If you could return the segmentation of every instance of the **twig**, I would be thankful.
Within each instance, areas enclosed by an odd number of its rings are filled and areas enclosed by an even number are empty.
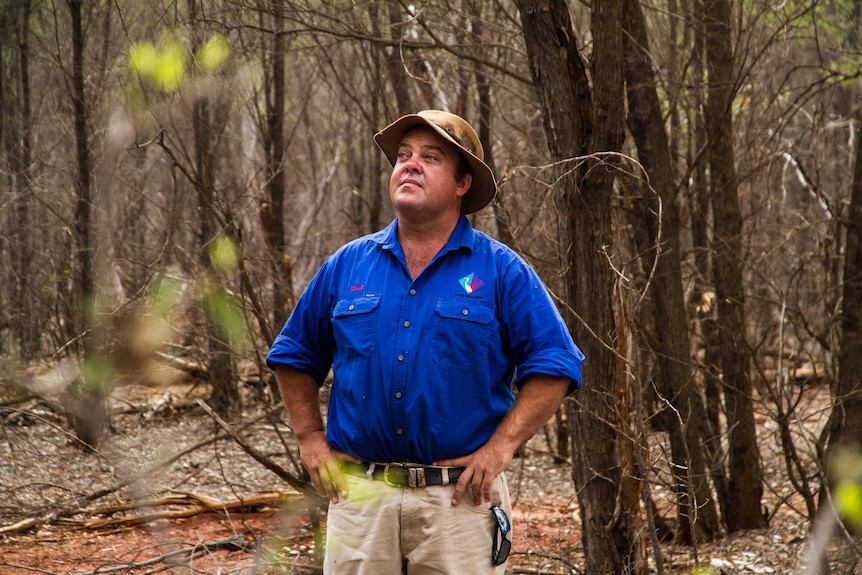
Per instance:
[[[40,573],[47,575],[59,575],[59,574],[49,571],[35,567],[0,561],[0,566],[5,567],[12,567],[12,568]]]
[[[270,458],[261,453],[237,433],[232,427],[213,411],[211,407],[201,400],[197,400],[198,403],[213,419],[246,453],[265,467],[287,482],[290,486],[313,499],[321,499],[307,482],[303,481],[301,478],[287,470]]]
[[[127,571],[160,563],[179,555],[189,555],[193,557],[197,557],[223,550],[245,550],[248,546],[240,542],[244,542],[244,536],[240,535],[235,535],[224,539],[206,544],[197,544],[193,546],[168,552],[157,557],[139,562],[131,563],[108,568],[98,568],[92,571],[81,573],[77,575],[93,575],[107,573],[112,573],[122,571]]]

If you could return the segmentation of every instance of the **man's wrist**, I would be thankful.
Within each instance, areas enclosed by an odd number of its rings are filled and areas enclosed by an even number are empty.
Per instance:
[[[326,439],[326,431],[322,429],[312,429],[314,430],[300,431],[294,430],[294,435],[298,444],[305,444],[322,439],[324,442]]]

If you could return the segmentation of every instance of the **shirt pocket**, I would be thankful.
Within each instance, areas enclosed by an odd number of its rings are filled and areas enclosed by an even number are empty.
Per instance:
[[[441,366],[458,368],[471,371],[487,367],[489,345],[494,341],[495,309],[474,301],[457,301],[438,300],[435,310],[434,326],[431,336],[432,354],[436,363]]]
[[[377,308],[380,302],[380,296],[349,299],[344,299],[337,301],[333,309],[332,316],[333,331],[337,349],[336,353],[345,363],[370,356],[377,349],[376,330],[378,318]]]

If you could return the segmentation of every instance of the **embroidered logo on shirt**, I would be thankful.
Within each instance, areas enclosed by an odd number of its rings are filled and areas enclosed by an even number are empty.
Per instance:
[[[364,285],[353,285],[355,286],[350,286],[350,291],[360,291],[364,289]]]
[[[475,273],[472,273],[458,280],[461,286],[463,287],[467,294],[471,294],[484,285],[484,282],[479,278],[475,276]]]

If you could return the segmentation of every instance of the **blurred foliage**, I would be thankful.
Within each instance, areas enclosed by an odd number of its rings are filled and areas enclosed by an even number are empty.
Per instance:
[[[156,45],[145,41],[133,44],[129,52],[129,64],[131,69],[143,80],[151,84],[162,91],[171,92],[178,90],[185,80],[187,65],[187,52],[183,44],[179,33],[171,30],[165,33],[160,41]]]
[[[210,260],[215,268],[223,272],[231,271],[237,268],[240,258],[240,248],[236,241],[224,235],[219,235],[212,243],[209,250]]]
[[[198,49],[195,59],[198,66],[206,72],[212,73],[218,71],[223,65],[231,53],[231,47],[227,38],[220,34],[217,34],[212,37]]]
[[[839,516],[845,523],[849,527],[856,529],[862,528],[862,451],[858,448],[845,448],[836,451],[830,462],[830,471],[833,478],[834,489],[833,496],[834,505]]]
[[[208,316],[214,320],[220,332],[236,353],[246,352],[251,349],[252,342],[244,309],[240,301],[216,281],[201,281],[201,288],[204,303]]]

